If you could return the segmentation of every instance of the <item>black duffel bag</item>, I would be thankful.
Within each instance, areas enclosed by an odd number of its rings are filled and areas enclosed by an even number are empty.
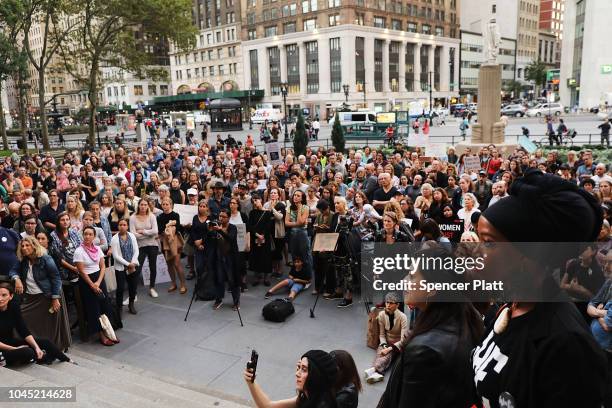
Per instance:
[[[281,299],[275,299],[263,307],[262,314],[265,320],[276,322],[284,322],[289,316],[295,312],[294,306],[289,300]]]

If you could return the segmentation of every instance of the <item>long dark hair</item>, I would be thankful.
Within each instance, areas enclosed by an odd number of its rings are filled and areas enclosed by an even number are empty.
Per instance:
[[[324,376],[316,365],[311,363],[309,358],[308,371],[308,376],[304,385],[304,391],[299,392],[296,403],[297,408],[317,408],[321,401],[325,400],[332,404],[330,407],[336,407],[335,400],[335,396],[332,385],[325,380]]]
[[[329,353],[336,361],[338,368],[338,376],[334,388],[334,392],[336,393],[348,384],[353,384],[357,392],[362,392],[362,386],[359,374],[353,358],[350,353],[344,350],[334,350]]]
[[[68,232],[69,234],[69,227],[65,229],[61,226],[60,219],[64,217],[64,216],[68,216],[70,219],[70,215],[65,211],[64,211],[57,215],[57,221],[55,230],[56,234],[62,243],[64,247],[68,245],[68,240],[64,235]]]

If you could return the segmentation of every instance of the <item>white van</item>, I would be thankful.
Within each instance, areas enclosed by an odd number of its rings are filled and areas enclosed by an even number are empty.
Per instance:
[[[369,111],[365,111],[361,112],[338,112],[341,126],[348,126],[356,124],[367,124],[374,125],[377,123],[376,118],[376,113]]]
[[[544,103],[536,106],[532,108],[527,110],[525,114],[529,117],[539,117],[547,115],[554,115],[558,116],[562,114],[564,109],[560,103]]]

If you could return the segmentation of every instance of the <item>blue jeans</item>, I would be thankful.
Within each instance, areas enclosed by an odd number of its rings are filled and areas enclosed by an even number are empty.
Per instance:
[[[591,323],[591,330],[596,340],[601,347],[605,350],[612,349],[612,332],[606,332],[598,321],[594,319]],[[608,327],[612,327],[612,300],[606,303],[604,309],[608,311],[604,319],[605,322]]]

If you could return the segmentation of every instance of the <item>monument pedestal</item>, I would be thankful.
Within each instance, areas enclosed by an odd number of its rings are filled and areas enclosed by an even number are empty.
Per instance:
[[[500,65],[496,64],[494,65],[482,65],[479,70],[478,97],[478,122],[472,126],[472,143],[498,144],[504,142],[505,138],[505,127],[504,123],[500,121],[501,101],[501,91],[502,81],[501,77],[502,71]]]
[[[465,153],[466,149],[470,147],[472,154],[477,154],[479,150],[483,147],[487,147],[492,144],[494,145],[497,150],[503,157],[507,157],[509,154],[515,152],[513,151],[520,146],[516,143],[510,143],[506,142],[500,143],[476,143],[469,141],[462,141],[455,145],[455,153],[460,156],[461,154]]]

